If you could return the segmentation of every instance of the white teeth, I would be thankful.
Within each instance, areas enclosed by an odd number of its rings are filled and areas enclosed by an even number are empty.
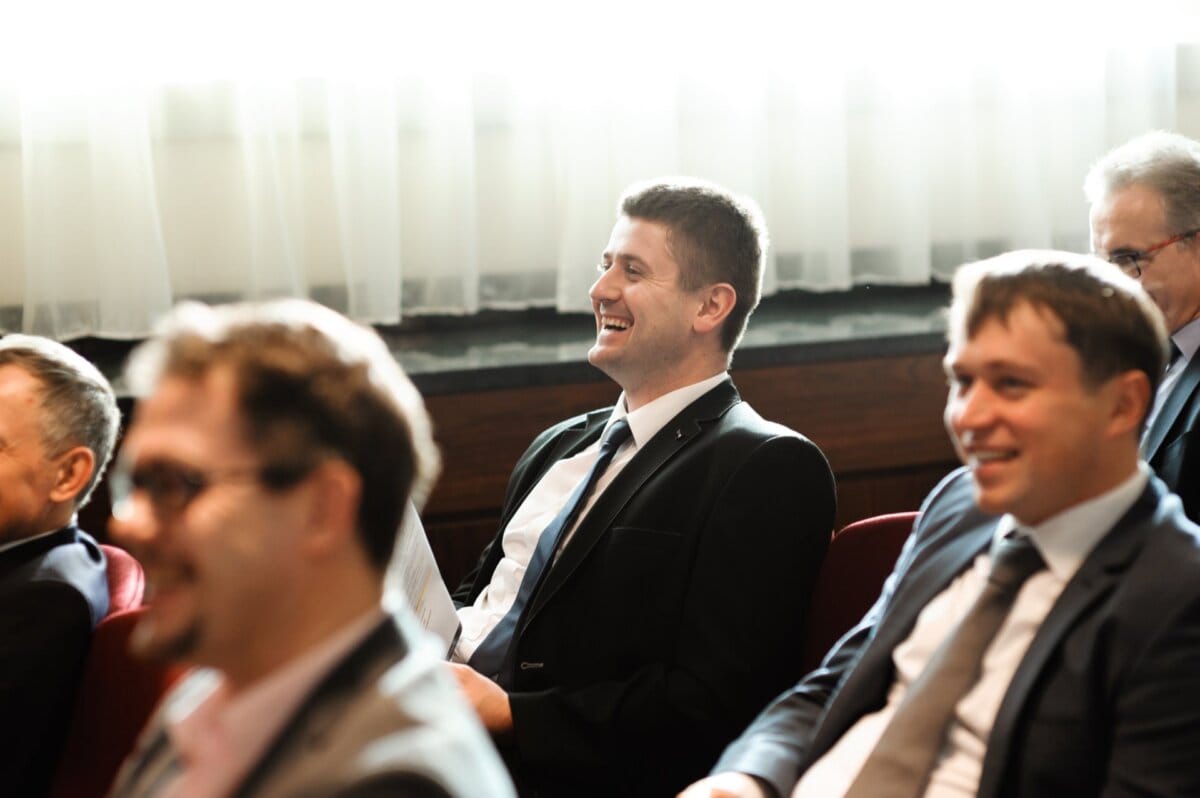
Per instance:
[[[601,315],[601,326],[605,328],[613,328],[622,330],[627,329],[631,326],[629,322],[625,320]]]
[[[971,453],[970,458],[973,463],[983,463],[1006,460],[1014,456],[1012,452],[990,451],[977,451]]]

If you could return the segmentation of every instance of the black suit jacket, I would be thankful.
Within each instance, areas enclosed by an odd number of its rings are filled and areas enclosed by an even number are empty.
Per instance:
[[[94,540],[76,527],[67,527],[45,537],[31,540],[0,553],[0,792],[7,795],[36,796],[45,793],[70,723],[78,681],[94,627],[108,610],[108,595],[105,558]]]
[[[1145,432],[1142,442],[1142,454],[1166,485],[1182,498],[1186,514],[1194,521],[1200,522],[1200,441],[1196,440],[1200,433],[1200,355],[1191,359],[1153,423]]]
[[[983,796],[1200,796],[1200,770],[1195,757],[1200,748],[1200,530],[1185,518],[1180,503],[1154,478],[1140,497],[1090,554],[1045,618],[1006,691],[988,740],[978,795]],[[892,650],[910,634],[920,611],[989,545],[998,519],[974,508],[970,475],[959,469],[935,489],[875,607],[833,649],[820,667],[771,705],[725,753],[714,772],[732,770],[759,776],[786,796],[807,766],[821,757],[861,717],[882,708],[894,677]]]
[[[835,511],[834,481],[820,449],[793,430],[765,421],[746,405],[728,380],[696,400],[642,447],[596,501],[561,554],[518,625],[509,661],[514,734],[501,745],[523,795],[670,795],[706,771],[722,748],[777,691],[799,677],[800,645],[811,589],[830,537]],[[541,434],[519,461],[509,485],[500,531],[549,467],[595,442],[611,412],[607,408],[565,421]],[[503,552],[499,534],[455,596],[460,603],[471,603],[488,584]]]

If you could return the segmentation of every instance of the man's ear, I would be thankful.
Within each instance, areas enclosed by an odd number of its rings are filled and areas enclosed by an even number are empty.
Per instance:
[[[56,465],[55,482],[49,495],[50,499],[55,502],[73,502],[85,488],[90,480],[95,469],[95,456],[90,448],[80,445],[70,449],[55,459]]]
[[[308,522],[302,545],[304,553],[318,557],[323,557],[338,550],[347,539],[351,539],[357,534],[358,514],[362,489],[361,476],[344,460],[332,459],[320,463],[304,480],[304,487],[307,492],[307,501],[305,506]]]
[[[1132,432],[1137,437],[1144,419],[1149,411],[1152,398],[1149,377],[1141,370],[1130,370],[1113,377],[1109,387],[1113,394],[1113,401],[1109,424],[1109,431],[1115,438]]]
[[[716,283],[702,289],[699,293],[701,304],[694,321],[694,330],[699,333],[707,333],[719,328],[735,307],[737,299],[736,290],[729,283]]]

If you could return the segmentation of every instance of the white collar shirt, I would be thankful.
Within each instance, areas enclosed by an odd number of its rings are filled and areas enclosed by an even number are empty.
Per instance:
[[[458,610],[462,631],[452,659],[467,662],[478,646],[506,614],[514,602],[526,569],[541,535],[558,513],[579,483],[585,478],[598,457],[600,442],[614,422],[623,418],[629,424],[631,436],[617,451],[609,465],[599,479],[571,528],[564,534],[556,553],[561,552],[597,500],[634,456],[673,418],[695,401],[729,378],[724,371],[714,376],[663,395],[632,412],[626,411],[625,394],[621,394],[599,438],[574,456],[562,459],[550,467],[529,493],[506,526],[502,538],[503,556],[493,572],[492,579],[472,604]]]
[[[1143,462],[1136,472],[1110,491],[1073,507],[1032,528],[1023,527],[1010,515],[1003,516],[997,525],[992,545],[1012,533],[1029,535],[1048,566],[1025,581],[1004,622],[984,654],[980,679],[959,701],[925,793],[925,798],[966,798],[977,794],[988,738],[1005,692],[1037,631],[1064,588],[1094,548],[1142,493],[1151,471]],[[826,754],[807,770],[793,792],[793,798],[826,798],[844,795],[892,717],[910,685],[918,677],[938,647],[965,614],[983,588],[991,568],[992,549],[979,554],[972,563],[920,612],[910,636],[893,650],[895,677],[884,708],[859,719]]]

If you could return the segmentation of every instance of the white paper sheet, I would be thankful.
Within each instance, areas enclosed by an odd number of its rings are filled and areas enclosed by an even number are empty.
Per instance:
[[[385,581],[384,604],[390,611],[404,605],[415,615],[421,626],[442,640],[448,653],[458,637],[460,625],[449,591],[441,577],[425,531],[415,508],[410,503],[403,519]]]

